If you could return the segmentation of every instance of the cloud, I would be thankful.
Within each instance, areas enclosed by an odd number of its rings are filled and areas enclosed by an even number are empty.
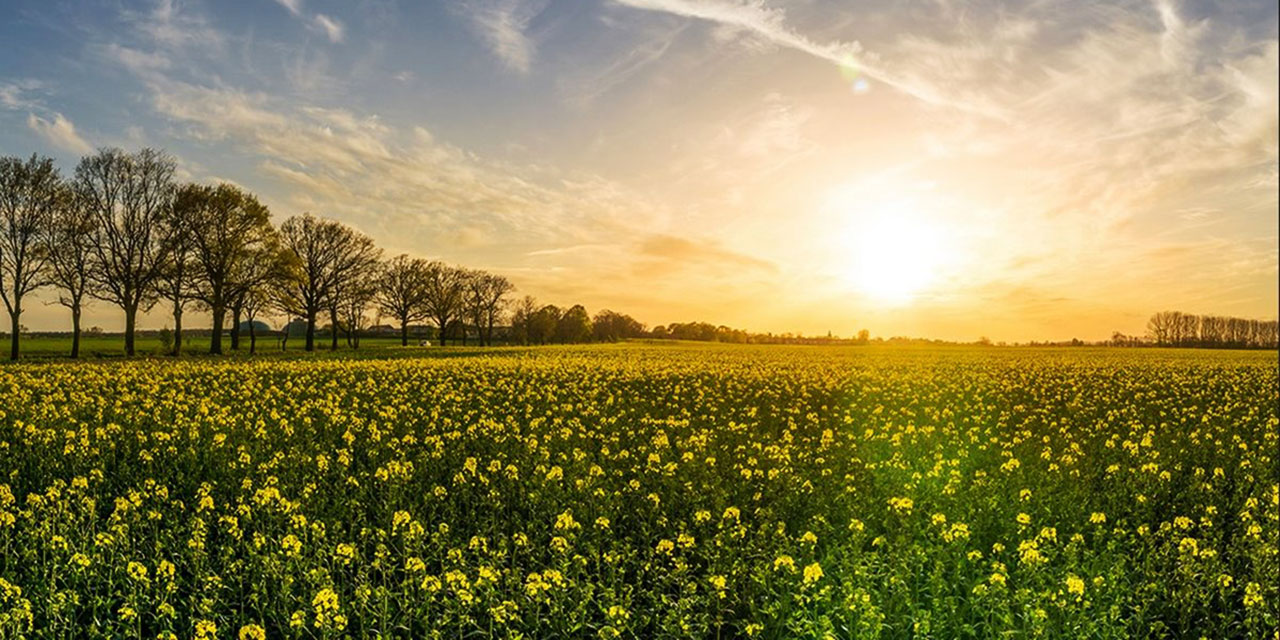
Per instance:
[[[308,16],[304,10],[304,0],[274,0],[280,5],[286,9],[291,15],[304,23],[308,29],[323,34],[332,43],[339,43],[343,41],[345,36],[345,26],[339,19],[320,13]]]
[[[42,108],[40,101],[30,96],[31,93],[42,88],[43,84],[35,80],[22,80],[14,82],[0,82],[0,107],[9,110],[28,110]]]
[[[301,16],[302,10],[303,0],[276,0],[276,2],[288,10],[292,14],[295,16]]]
[[[67,119],[60,113],[54,112],[50,121],[29,113],[27,123],[29,128],[49,143],[58,148],[69,152],[81,155],[87,155],[93,152],[93,147],[79,135],[71,121]]]
[[[529,72],[535,49],[534,41],[525,33],[530,23],[548,4],[546,0],[478,0],[462,4],[460,9],[466,13],[473,29],[493,54],[510,69],[522,73]]]
[[[619,4],[638,9],[661,12],[708,21],[731,30],[719,32],[722,37],[733,30],[740,30],[778,46],[798,51],[835,64],[856,69],[860,73],[913,96],[930,104],[954,108],[994,118],[1004,118],[1003,112],[994,104],[959,100],[915,79],[901,76],[888,69],[872,63],[872,56],[866,55],[858,42],[817,43],[786,26],[784,11],[770,8],[761,0],[613,0]]]
[[[699,265],[707,267],[739,269],[755,269],[770,272],[777,272],[777,266],[771,262],[723,248],[713,241],[703,240],[696,240],[664,234],[655,234],[646,238],[640,245],[639,255],[650,258],[656,258],[685,265]]]
[[[342,42],[344,38],[345,28],[341,21],[324,14],[316,14],[312,19],[312,23],[314,27],[326,35],[331,43],[337,43]]]
[[[127,12],[124,17],[158,45],[171,48],[192,47],[221,48],[225,42],[222,34],[201,15],[184,10],[185,4],[180,0],[157,0],[152,10],[144,13]]]

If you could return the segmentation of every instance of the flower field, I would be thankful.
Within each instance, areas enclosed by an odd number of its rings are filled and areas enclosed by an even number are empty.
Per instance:
[[[1277,368],[1275,354],[1146,350],[617,346],[455,352],[416,358],[137,361],[0,367],[0,637],[301,638],[361,637],[837,638],[1144,637],[1274,638],[1280,621]]]

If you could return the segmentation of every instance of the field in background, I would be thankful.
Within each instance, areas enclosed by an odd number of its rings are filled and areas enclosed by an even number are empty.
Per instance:
[[[65,359],[70,352],[71,338],[64,336],[33,336],[20,339],[21,356],[25,359]],[[87,359],[110,358],[122,358],[124,353],[124,338],[120,335],[102,335],[98,336],[81,336],[81,356]],[[136,349],[139,356],[162,355],[161,342],[152,331],[138,334],[136,341]],[[184,355],[195,356],[207,354],[209,347],[209,336],[192,335],[183,341]],[[399,337],[377,336],[361,338],[359,349],[382,349],[390,347],[400,348]],[[276,335],[258,337],[257,350],[262,355],[279,354],[281,343]],[[288,351],[303,351],[305,343],[303,338],[294,335],[287,342]],[[327,351],[330,343],[327,337],[317,340],[317,349]],[[229,336],[224,334],[223,341],[223,351],[231,355]],[[246,356],[249,346],[249,339],[244,335],[241,350]],[[0,343],[4,347],[6,356],[9,343],[6,336]],[[340,351],[349,351],[344,339],[340,344]],[[411,340],[410,345],[417,347],[417,340]]]
[[[625,344],[527,349],[362,350],[366,358],[167,359],[6,365],[0,377],[0,635],[197,636],[333,637],[346,633],[416,637],[990,637],[1007,633],[1032,637],[1270,637],[1279,622],[1277,360],[1271,353],[1097,349],[735,347],[704,344]]]

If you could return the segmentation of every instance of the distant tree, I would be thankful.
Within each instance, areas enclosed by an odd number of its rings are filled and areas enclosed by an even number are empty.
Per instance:
[[[511,330],[509,338],[514,343],[524,345],[530,343],[529,323],[531,318],[537,313],[538,308],[536,298],[526,295],[514,304],[511,313]]]
[[[514,290],[514,286],[505,277],[481,271],[473,271],[468,273],[466,280],[467,287],[464,299],[469,319],[476,328],[482,345],[491,344],[494,327],[503,310],[507,296]]]
[[[587,342],[592,334],[592,328],[590,316],[582,305],[575,305],[566,311],[560,318],[556,328],[556,337],[558,342],[569,344]]]
[[[272,288],[265,286],[252,287],[245,292],[242,298],[242,304],[246,321],[248,325],[250,345],[249,350],[250,355],[256,354],[256,341],[257,333],[256,328],[259,318],[269,313],[273,308],[274,301]]]
[[[278,304],[288,315],[302,317],[306,324],[305,349],[311,351],[315,350],[315,331],[318,314],[328,307],[339,273],[334,267],[342,257],[344,244],[348,239],[345,227],[339,223],[318,218],[307,213],[287,219],[281,226],[280,232],[290,267],[290,277],[286,278],[277,298]]]
[[[529,317],[527,324],[528,337],[530,344],[547,344],[556,340],[558,333],[558,324],[563,313],[561,309],[553,305],[545,305]]]
[[[1160,346],[1168,346],[1176,336],[1179,313],[1171,311],[1164,311],[1156,313],[1149,319],[1147,328],[1148,334],[1155,343]]]
[[[463,314],[466,279],[462,270],[439,261],[431,261],[426,268],[426,276],[424,280],[425,294],[424,300],[427,317],[433,320],[438,328],[441,347],[446,344],[447,333],[453,322]]]
[[[399,326],[402,346],[408,346],[408,328],[410,324],[428,319],[429,315],[426,308],[426,281],[428,277],[428,264],[426,260],[409,257],[406,253],[383,263],[374,281],[374,303],[379,311],[395,319]]]
[[[79,197],[95,218],[93,245],[96,269],[90,272],[94,283],[90,290],[91,294],[107,302],[120,306],[125,315],[125,354],[131,356],[135,354],[135,331],[138,310],[148,310],[156,299],[155,283],[165,266],[168,244],[166,219],[175,193],[173,178],[175,167],[173,159],[163,152],[145,148],[131,155],[118,149],[104,149],[82,159],[76,168],[74,184]]]
[[[156,285],[161,297],[171,305],[174,327],[171,332],[171,341],[166,345],[169,355],[177,356],[181,354],[183,335],[182,320],[186,306],[195,298],[196,279],[199,266],[196,261],[193,230],[186,209],[178,204],[183,200],[180,188],[173,205],[167,213],[163,223],[167,228],[164,233],[168,239],[167,258],[156,279]]]
[[[180,189],[176,201],[177,217],[187,224],[196,276],[192,295],[211,311],[212,325],[209,352],[216,355],[223,352],[223,333],[227,311],[243,298],[251,283],[245,282],[245,271],[261,271],[264,266],[274,269],[274,265],[259,263],[265,256],[270,262],[279,251],[277,235],[271,224],[269,211],[255,196],[232,185],[223,183],[215,186],[189,184]]]
[[[375,280],[377,273],[376,268],[348,277],[340,290],[340,321],[345,334],[348,348],[359,348],[360,332],[368,326],[366,314],[372,305],[377,292]]]
[[[90,273],[94,268],[95,253],[92,244],[94,236],[95,218],[70,187],[64,184],[59,191],[58,203],[47,222],[42,240],[49,260],[49,280],[58,290],[58,303],[70,310],[72,317],[72,340],[70,357],[79,358],[82,311],[90,284]]]
[[[620,340],[637,337],[643,334],[644,326],[630,316],[609,310],[602,310],[593,317],[592,321],[593,339],[602,342],[616,342]]]
[[[358,325],[372,298],[372,281],[380,265],[381,251],[369,237],[349,227],[343,225],[337,253],[330,266],[332,283],[327,300],[332,328],[331,351],[338,348],[338,331],[343,325],[343,317],[356,318]],[[346,332],[356,331],[360,327],[348,327]]]
[[[41,241],[43,232],[47,227],[59,204],[61,179],[51,159],[33,155],[26,162],[14,157],[0,157],[0,294],[11,320],[11,337],[10,359],[18,360],[21,329],[22,302],[26,295],[47,283],[48,247]]]

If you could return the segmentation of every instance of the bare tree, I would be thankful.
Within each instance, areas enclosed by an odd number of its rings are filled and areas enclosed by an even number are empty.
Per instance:
[[[376,271],[361,273],[352,278],[346,280],[340,290],[340,319],[346,338],[347,346],[351,348],[359,348],[360,332],[367,327],[366,313],[372,305],[376,294]]]
[[[383,264],[375,280],[375,294],[374,301],[379,311],[394,318],[399,324],[402,346],[408,346],[408,327],[411,322],[419,322],[428,318],[425,303],[428,262],[422,259],[411,258],[406,254],[401,254]]]
[[[49,261],[49,282],[58,289],[57,302],[69,309],[72,315],[72,341],[70,357],[79,358],[81,330],[81,318],[86,296],[89,292],[90,278],[95,253],[92,244],[94,233],[95,219],[70,187],[64,183],[60,189],[58,202],[44,229],[43,241]]]
[[[1160,346],[1167,346],[1176,336],[1176,326],[1178,313],[1171,311],[1163,311],[1155,314],[1151,317],[1148,323],[1148,332],[1151,338]]]
[[[482,345],[491,344],[494,327],[504,308],[507,296],[514,290],[514,286],[505,277],[481,271],[472,271],[467,274],[465,302],[466,314],[476,328]]]
[[[441,347],[445,345],[447,332],[451,324],[463,313],[465,282],[464,271],[439,261],[433,261],[427,264],[425,283],[425,308],[428,318],[432,319],[438,327]]]
[[[304,214],[285,220],[280,229],[283,246],[288,257],[290,277],[286,279],[277,299],[280,306],[288,315],[302,317],[306,323],[306,351],[315,350],[315,331],[317,317],[322,310],[328,309],[341,272],[334,267],[344,258],[344,244],[350,240],[347,228],[339,223]]]
[[[90,272],[94,285],[91,289],[92,295],[121,307],[125,314],[125,354],[134,356],[136,319],[139,309],[147,310],[156,300],[155,283],[165,265],[168,242],[164,221],[172,204],[175,190],[173,180],[174,160],[162,152],[145,148],[133,155],[117,149],[105,149],[82,159],[76,169],[75,187],[80,198],[95,218],[95,236],[93,244],[97,268]]]
[[[381,251],[369,237],[349,227],[343,226],[337,255],[331,266],[332,286],[327,300],[332,328],[331,350],[338,349],[338,332],[342,326],[343,315],[357,318],[357,324],[367,308],[372,296],[370,283],[380,264]],[[358,308],[359,313],[352,316],[348,313]],[[348,327],[346,331],[358,330],[358,327]]]
[[[178,206],[173,206],[166,217],[165,224],[169,227],[166,231],[168,242],[168,257],[156,280],[156,286],[161,296],[171,305],[174,324],[171,355],[177,356],[181,355],[183,336],[183,318],[186,306],[194,299],[196,278],[198,266],[195,257],[192,228],[183,208]],[[181,193],[174,200],[181,201]]]
[[[15,157],[0,157],[0,296],[10,316],[12,328],[10,358],[17,361],[19,354],[20,321],[23,297],[46,283],[48,259],[47,245],[41,241],[42,234],[58,205],[61,179],[51,159],[33,155],[25,162]]]

